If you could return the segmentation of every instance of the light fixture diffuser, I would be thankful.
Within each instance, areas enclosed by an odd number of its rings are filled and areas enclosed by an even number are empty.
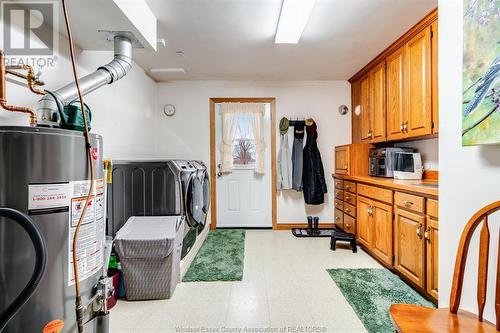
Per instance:
[[[183,68],[151,68],[150,71],[152,73],[167,73],[182,74],[186,73],[186,70]]]
[[[283,0],[277,31],[275,37],[275,44],[297,44],[302,34],[316,0]]]

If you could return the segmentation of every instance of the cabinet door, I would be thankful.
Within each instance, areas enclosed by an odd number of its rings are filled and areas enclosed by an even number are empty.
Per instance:
[[[360,79],[360,96],[361,118],[361,122],[360,126],[361,132],[361,142],[371,142],[371,130],[370,125],[371,127],[370,120],[371,116],[370,103],[370,75],[367,75]]]
[[[387,140],[398,140],[405,137],[405,133],[403,129],[403,123],[407,117],[405,81],[405,48],[402,47],[386,58],[387,70],[386,69],[387,82]]]
[[[335,173],[342,174],[349,174],[349,147],[345,146],[335,147]]]
[[[392,266],[393,252],[393,228],[392,223],[393,207],[385,204],[374,201],[373,204],[373,212],[370,217],[371,218],[370,225],[372,229],[372,251],[378,258],[388,265]]]
[[[386,83],[385,62],[382,62],[370,71],[370,90],[371,94],[370,105],[370,119],[371,141],[373,143],[386,141]]]
[[[425,218],[419,215],[400,209],[396,208],[395,212],[394,231],[395,259],[395,268],[402,274],[421,288],[424,288],[424,248],[425,244],[423,239]]]
[[[431,63],[432,99],[432,121],[433,125],[432,132],[437,134],[439,131],[439,121],[438,98],[438,22],[437,20],[431,24]]]
[[[371,233],[370,218],[371,212],[373,208],[372,201],[363,197],[358,197],[357,202],[357,219],[356,228],[357,232],[356,232],[358,239],[357,239],[359,243],[369,249],[371,248]]]
[[[407,51],[406,57],[407,63],[408,104],[407,133],[409,137],[431,134],[432,130],[432,116],[431,93],[431,47],[430,45],[431,41],[430,26],[412,38],[406,45]]]
[[[427,216],[425,235],[426,245],[426,291],[432,296],[436,299],[438,299],[438,221],[430,216]]]

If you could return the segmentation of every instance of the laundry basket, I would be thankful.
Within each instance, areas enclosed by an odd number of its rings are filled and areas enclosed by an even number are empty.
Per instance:
[[[145,300],[170,298],[174,291],[180,275],[180,260],[182,248],[184,225],[185,221],[183,216],[134,216],[129,218],[126,223],[118,232],[115,239],[115,248],[120,258],[123,274],[127,300]]]

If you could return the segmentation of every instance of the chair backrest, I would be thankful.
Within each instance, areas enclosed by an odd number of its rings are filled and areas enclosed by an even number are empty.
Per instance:
[[[497,201],[484,207],[474,214],[474,215],[467,223],[462,233],[459,245],[455,264],[453,280],[450,301],[450,312],[457,314],[460,304],[464,275],[468,251],[471,239],[477,227],[482,223],[482,227],[480,233],[480,246],[479,251],[477,296],[478,308],[478,320],[482,322],[484,308],[486,300],[487,281],[488,269],[490,234],[488,223],[489,216],[495,212],[500,210],[500,201]],[[500,252],[498,256],[496,282],[495,303],[496,325],[496,329],[500,330]],[[499,253],[500,251],[500,243],[499,245]]]

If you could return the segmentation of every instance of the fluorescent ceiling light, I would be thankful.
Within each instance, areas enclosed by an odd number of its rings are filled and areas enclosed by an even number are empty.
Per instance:
[[[297,44],[302,34],[316,0],[283,0],[277,31],[275,37],[275,44]]]
[[[183,68],[153,68],[149,70],[152,73],[171,73],[182,74],[186,73],[186,70]]]

